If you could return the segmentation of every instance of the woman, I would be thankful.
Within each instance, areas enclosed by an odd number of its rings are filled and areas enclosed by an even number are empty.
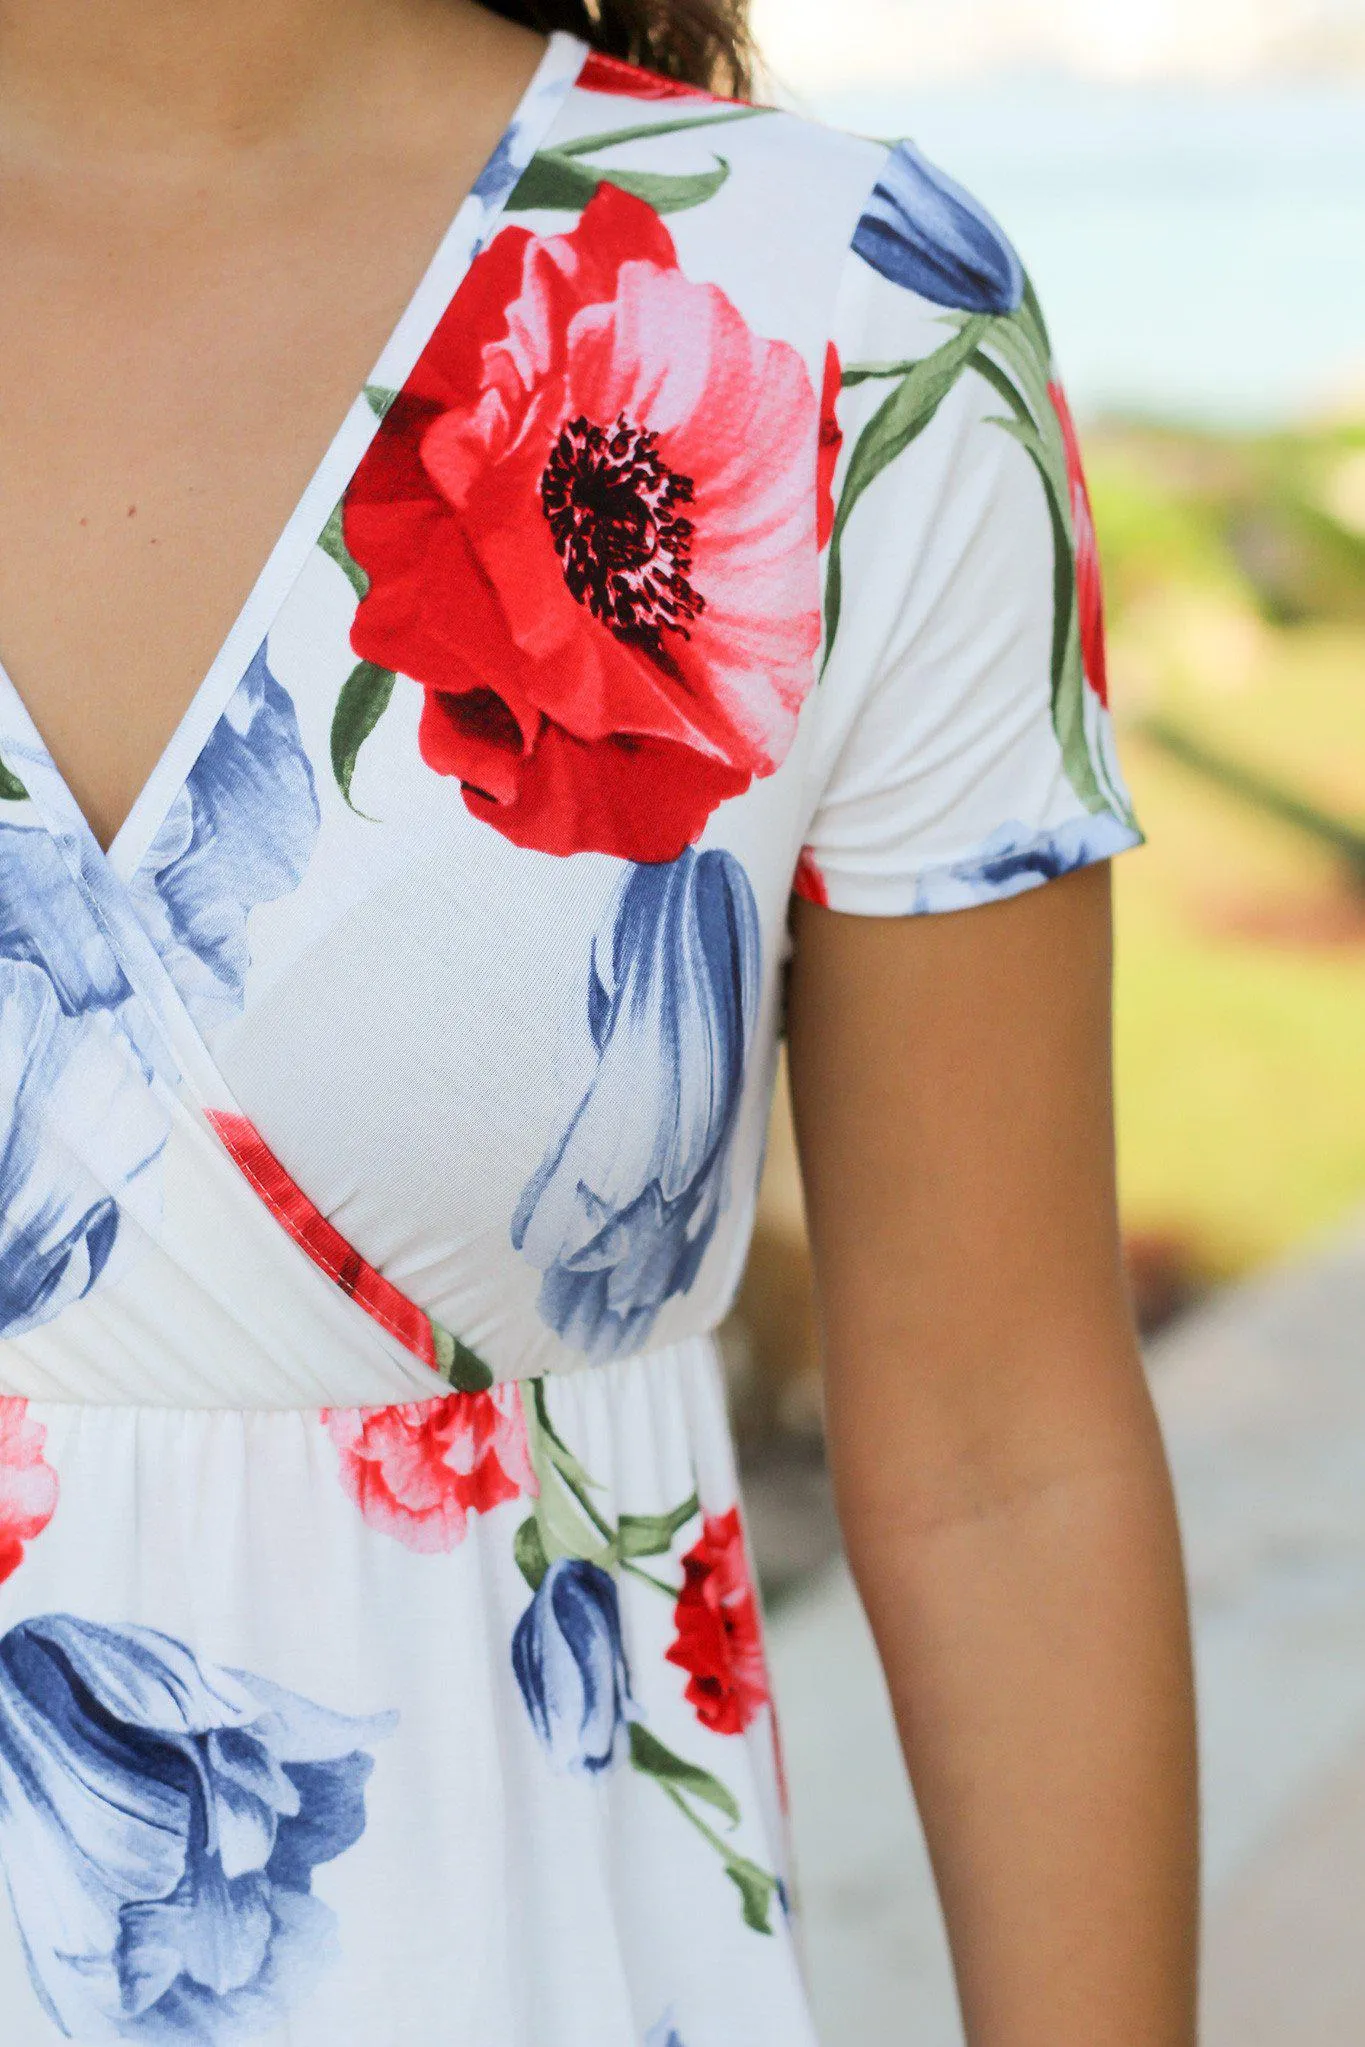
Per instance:
[[[706,3],[482,10],[470,0],[0,0],[0,638],[9,671],[0,705],[0,1339],[0,1999],[6,2044],[261,2041],[308,2047],[799,2047],[813,2038],[797,1965],[779,1753],[713,1340],[744,1262],[780,1026],[787,1032],[822,1303],[832,1455],[848,1548],[884,1660],[946,1904],[972,2047],[1189,2047],[1193,1862],[1187,1633],[1168,1484],[1123,1299],[1115,1235],[1107,1074],[1108,856],[1137,840],[1108,729],[1093,532],[1039,310],[1012,250],[973,202],[917,155],[707,91],[748,85],[739,20]]]

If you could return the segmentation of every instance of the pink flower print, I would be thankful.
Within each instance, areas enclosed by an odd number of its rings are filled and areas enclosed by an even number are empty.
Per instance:
[[[452,1551],[464,1537],[469,1513],[486,1512],[504,1501],[539,1489],[531,1463],[519,1388],[507,1382],[486,1392],[456,1393],[433,1400],[368,1409],[324,1410],[324,1421],[340,1453],[342,1484],[368,1524],[416,1551],[427,1554]]]
[[[42,1532],[55,1512],[60,1487],[56,1472],[43,1456],[46,1432],[42,1425],[28,1420],[26,1399],[0,1396],[0,1582],[9,1577],[23,1560],[26,1545]]]

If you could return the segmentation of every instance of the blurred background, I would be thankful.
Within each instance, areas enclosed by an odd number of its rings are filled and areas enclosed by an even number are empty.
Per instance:
[[[1365,2032],[1365,1189],[1365,0],[755,0],[773,96],[849,129],[914,139],[995,210],[1035,277],[1084,439],[1106,580],[1114,709],[1147,847],[1117,863],[1116,1029],[1121,1189],[1129,1270],[1179,1484],[1193,1582],[1204,1717],[1208,1908],[1206,2047],[1359,2047]],[[790,1753],[810,1970],[828,2047],[953,2047],[960,2042],[942,1934],[866,1628],[841,1563],[820,1448],[820,1402],[798,1177],[780,1088],[755,1249],[725,1346]]]

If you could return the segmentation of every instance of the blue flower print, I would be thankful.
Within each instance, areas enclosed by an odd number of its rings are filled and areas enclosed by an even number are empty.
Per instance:
[[[1134,828],[1110,814],[1101,813],[1079,818],[1040,832],[1015,821],[1002,826],[969,858],[929,870],[920,878],[913,907],[914,912],[948,911],[1018,894],[1070,871],[1109,857],[1135,844]]]
[[[519,177],[524,166],[518,146],[520,139],[520,125],[514,122],[504,133],[471,188],[471,195],[488,207],[496,207]]]
[[[1024,274],[1019,258],[991,216],[963,188],[927,160],[910,142],[901,140],[893,148],[854,233],[853,247],[880,275],[934,303],[973,313],[1009,314],[1019,306],[1024,292]]]
[[[113,1014],[93,1008],[85,1015],[66,1014],[49,974],[31,961],[0,959],[0,1336],[17,1336],[43,1324],[108,1277],[116,1252],[131,1249],[124,1214],[150,1224],[159,1206],[156,1167],[167,1136],[167,1113],[149,1085],[146,1071]]]
[[[69,863],[74,849],[37,826],[0,824],[0,1336],[18,1336],[48,1321],[111,1275],[137,1238],[124,1227],[125,1210],[150,1225],[160,1201],[156,1167],[168,1132],[167,1110],[151,1089],[153,1053],[145,1018],[98,920],[92,916]]]
[[[597,1361],[625,1354],[642,1346],[664,1301],[692,1286],[724,1200],[729,1148],[738,1114],[758,995],[760,944],[757,908],[745,870],[728,851],[688,849],[673,863],[632,866],[618,894],[613,914],[593,944],[587,1018],[598,1056],[597,1073],[562,1133],[524,1189],[512,1222],[512,1241],[544,1274],[538,1301],[541,1316],[568,1342]]]
[[[533,1726],[556,1769],[578,1774],[601,1772],[620,1758],[622,1730],[633,1709],[623,1644],[617,1588],[611,1576],[599,1566],[580,1557],[562,1556],[551,1563],[513,1633],[512,1665]]]
[[[645,2037],[644,2047],[685,2047],[681,2035],[674,2024],[670,2013],[665,2013],[649,2030]]]
[[[292,700],[271,673],[262,646],[211,733],[131,883],[133,899],[169,973],[196,1024],[204,1031],[240,1012],[249,962],[247,919],[253,908],[288,894],[301,880],[313,851],[320,820],[315,783]]]
[[[282,2021],[315,1979],[334,1941],[334,1914],[311,1891],[313,1869],[354,1845],[365,1826],[364,1788],[373,1766],[366,1744],[392,1724],[393,1715],[361,1720],[326,1710],[259,1677],[202,1663],[180,1641],[145,1627],[107,1627],[58,1613],[21,1622],[0,1640],[0,1855],[35,1991],[61,2033],[90,2047],[127,2042],[225,2047]]]
[[[91,917],[72,874],[66,853],[53,835],[41,827],[0,824],[0,959],[35,962],[46,973],[64,1014],[72,1018],[99,1009],[114,1009],[127,1002],[133,991],[99,922]]]

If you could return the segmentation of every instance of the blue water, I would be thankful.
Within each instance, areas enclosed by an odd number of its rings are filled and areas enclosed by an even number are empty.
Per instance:
[[[911,135],[995,210],[1022,252],[1042,295],[1064,375],[1078,409],[1134,411],[1256,425],[1301,417],[1351,390],[1365,418],[1365,84],[1225,91],[1193,87],[1131,88],[1045,77],[890,93],[838,94],[808,102],[812,111],[843,126],[879,136]]]

